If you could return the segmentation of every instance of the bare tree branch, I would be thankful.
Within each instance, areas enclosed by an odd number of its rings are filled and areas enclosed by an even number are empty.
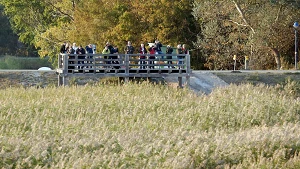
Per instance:
[[[275,21],[276,24],[279,18],[280,13],[282,8],[282,6],[281,4],[278,10],[277,15]]]
[[[245,24],[246,25],[251,29],[254,34],[255,34],[255,32],[251,25],[248,23],[245,17],[243,12],[240,7],[235,0],[232,0],[232,1],[235,5],[236,8],[240,14]]]
[[[70,15],[64,12],[59,8],[57,7],[53,4],[49,2],[46,2],[47,4],[51,6],[55,9],[60,13],[64,15],[69,17],[73,22],[74,20],[73,16]]]
[[[227,20],[229,21],[236,24],[240,26],[248,27],[248,25],[242,24],[232,20]]]

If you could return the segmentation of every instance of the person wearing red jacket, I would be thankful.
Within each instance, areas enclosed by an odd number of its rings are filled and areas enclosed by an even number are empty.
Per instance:
[[[155,59],[154,53],[155,55],[156,53],[156,47],[157,46],[153,45],[148,49],[150,54],[154,56],[150,56],[149,59]],[[149,61],[149,64],[154,64],[154,61]],[[150,70],[152,67],[154,70],[154,66],[149,66]]]

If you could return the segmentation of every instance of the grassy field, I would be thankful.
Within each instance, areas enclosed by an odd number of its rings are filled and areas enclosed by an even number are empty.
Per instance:
[[[50,87],[41,89],[31,88],[8,88],[0,90],[0,168],[300,168],[300,159],[299,155],[300,145],[300,108],[299,89],[299,84],[291,82],[285,86],[268,87],[263,85],[254,86],[247,84],[216,89],[209,95],[198,96],[188,90],[176,89],[166,86],[152,85],[148,83],[117,85],[108,85],[100,84],[93,86]]]

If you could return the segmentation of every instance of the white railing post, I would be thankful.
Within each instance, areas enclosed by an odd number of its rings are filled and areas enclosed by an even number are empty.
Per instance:
[[[67,78],[68,70],[68,56],[69,55],[65,54],[63,56],[63,84],[64,86],[68,85],[68,76]]]
[[[58,69],[61,69],[62,67],[62,56],[60,53],[58,56]],[[58,75],[58,86],[64,85],[63,84],[63,80],[59,72]]]
[[[184,57],[186,57],[186,84],[188,88],[190,84],[190,75],[191,71],[190,73],[191,68],[190,61],[190,55],[188,54]]]

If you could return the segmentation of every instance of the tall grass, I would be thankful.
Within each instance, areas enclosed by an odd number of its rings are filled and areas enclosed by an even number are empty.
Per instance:
[[[139,84],[84,86],[80,87],[76,86],[69,87],[37,89],[8,88],[0,91],[0,168],[144,168],[300,168],[300,159],[298,155],[300,148],[300,100],[293,93],[273,87],[245,85],[216,89],[209,95],[198,96],[188,90],[174,89],[169,87],[144,83]]]

